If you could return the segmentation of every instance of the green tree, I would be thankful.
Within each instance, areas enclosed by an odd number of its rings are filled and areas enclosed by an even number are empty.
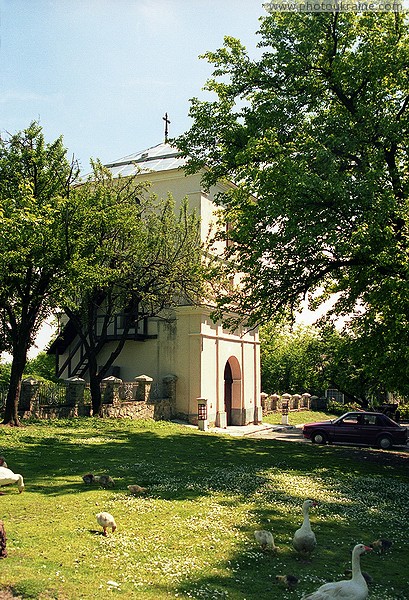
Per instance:
[[[148,193],[148,184],[138,182],[138,177],[116,178],[98,162],[94,162],[90,178],[72,191],[70,209],[78,236],[70,235],[70,250],[72,258],[72,270],[69,287],[64,290],[62,305],[83,345],[90,383],[93,413],[98,414],[101,404],[100,384],[124,346],[131,328],[137,327],[138,322],[148,317],[166,318],[168,309],[179,302],[195,303],[200,300],[202,289],[201,245],[198,217],[189,213],[187,201],[182,202],[179,212],[175,212],[175,204],[171,196],[161,199]],[[110,341],[110,352],[106,355],[101,351],[106,347],[107,335],[118,314],[122,314],[123,328],[114,341]]]
[[[27,359],[25,368],[23,373],[23,377],[41,378],[50,381],[56,381],[55,372],[55,360],[53,356],[49,355],[45,352],[39,352],[39,354],[33,358]],[[7,361],[0,360],[0,384],[8,385],[10,381],[10,376],[12,363]]]
[[[280,326],[271,323],[260,327],[262,390],[268,393],[299,393],[308,392],[315,395],[321,395],[328,385],[327,376],[328,356],[325,339],[321,337],[319,330],[313,327],[299,326],[293,328],[289,326]]]
[[[409,398],[409,331],[407,299],[407,294],[405,282],[391,279],[372,294],[376,295],[376,301],[367,306],[365,313],[351,322],[350,328],[353,341],[353,354],[358,362],[358,352],[364,365],[363,370],[368,379],[375,382],[381,380],[383,389]]]
[[[346,331],[339,331],[332,325],[327,324],[321,327],[299,325],[294,327],[270,323],[260,327],[262,388],[269,393],[299,393],[306,392],[320,396],[329,388],[334,388],[344,393],[349,400],[366,407],[370,404],[376,405],[386,399],[386,391],[392,391],[393,388],[387,386],[384,372],[376,370],[372,355],[368,351],[371,346],[365,337],[356,337],[353,333]]]
[[[176,141],[182,153],[190,158],[190,172],[207,167],[204,181],[208,185],[223,177],[234,181],[237,187],[219,196],[230,241],[226,256],[226,269],[232,272],[239,270],[244,274],[239,288],[227,290],[218,299],[218,316],[237,310],[249,323],[256,324],[290,313],[299,306],[302,299],[316,295],[315,306],[338,291],[334,314],[355,314],[357,323],[362,318],[360,329],[379,336],[382,328],[385,344],[392,346],[396,354],[394,364],[407,363],[407,340],[409,327],[408,260],[408,210],[409,42],[408,15],[389,13],[316,13],[304,14],[276,13],[262,19],[260,29],[261,58],[252,59],[238,40],[227,37],[223,48],[204,55],[214,67],[213,77],[206,83],[206,89],[217,96],[211,101],[192,100],[190,114],[194,121],[191,129]],[[405,369],[405,378],[400,377],[400,385],[408,386],[408,373]],[[378,352],[378,363],[387,366]],[[376,320],[384,324],[383,328],[375,327]],[[404,341],[400,348],[397,341],[401,335]]]
[[[61,287],[69,258],[69,254],[66,242],[67,206],[71,185],[75,180],[77,173],[74,165],[68,162],[61,137],[52,143],[46,143],[40,126],[34,121],[27,129],[0,141],[0,328],[6,349],[12,353],[12,361],[9,387],[5,408],[4,423],[18,425],[18,404],[22,375],[27,361],[27,353],[41,324],[55,305],[56,296]]]
[[[394,390],[386,386],[384,372],[376,370],[372,357],[367,351],[368,341],[362,337],[358,337],[348,332],[342,332],[333,338],[334,344],[328,351],[327,355],[326,376],[330,386],[346,394],[348,399],[366,408],[371,404],[376,405],[386,400],[386,392]]]
[[[38,353],[37,356],[27,360],[26,366],[24,372],[24,377],[30,376],[36,378],[41,378],[50,381],[57,381],[55,374],[55,360],[53,356],[48,354],[44,351]]]

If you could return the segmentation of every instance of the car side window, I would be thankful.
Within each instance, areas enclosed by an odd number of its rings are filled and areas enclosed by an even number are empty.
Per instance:
[[[379,424],[378,421],[377,415],[365,415],[363,419],[363,424],[366,425],[375,425]]]
[[[349,416],[344,418],[342,422],[343,425],[356,425],[359,423],[358,416],[356,415],[351,415]]]

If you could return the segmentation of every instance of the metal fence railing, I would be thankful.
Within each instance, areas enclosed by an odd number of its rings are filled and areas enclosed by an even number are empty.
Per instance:
[[[66,386],[64,383],[40,382],[38,387],[37,394],[37,398],[39,406],[52,405],[60,405],[65,403],[66,399]]]
[[[124,382],[119,385],[118,392],[118,396],[121,401],[126,402],[130,402],[136,400],[137,396],[137,392],[138,386],[136,382]]]
[[[42,381],[37,383],[34,397],[40,407],[43,406],[61,406],[67,403],[67,387],[65,382],[56,382]],[[8,391],[8,385],[5,383],[0,383],[0,411],[4,410]],[[91,404],[91,396],[89,387],[89,383],[85,387],[82,402],[82,404]]]

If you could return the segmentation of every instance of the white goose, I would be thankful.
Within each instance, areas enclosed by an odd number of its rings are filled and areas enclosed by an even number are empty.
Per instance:
[[[352,578],[349,580],[343,580],[336,582],[327,583],[323,585],[314,592],[303,596],[301,600],[365,600],[368,595],[368,589],[366,581],[362,574],[360,566],[360,555],[367,551],[371,551],[371,548],[363,544],[357,544],[352,551]]]
[[[303,522],[300,528],[295,533],[293,539],[293,546],[297,552],[304,556],[309,556],[316,546],[316,537],[311,528],[309,517],[309,511],[310,507],[314,507],[318,504],[313,500],[305,500],[302,507],[303,511]]]
[[[11,470],[1,465],[0,470],[0,486],[10,485],[16,483],[18,487],[19,493],[23,492],[24,488],[24,481],[22,475],[16,474]]]

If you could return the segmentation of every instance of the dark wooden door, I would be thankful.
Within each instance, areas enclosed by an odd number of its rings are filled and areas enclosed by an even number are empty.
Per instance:
[[[227,425],[231,425],[232,417],[232,386],[233,380],[231,368],[229,362],[227,362],[225,367],[224,374],[224,402],[226,415]]]

